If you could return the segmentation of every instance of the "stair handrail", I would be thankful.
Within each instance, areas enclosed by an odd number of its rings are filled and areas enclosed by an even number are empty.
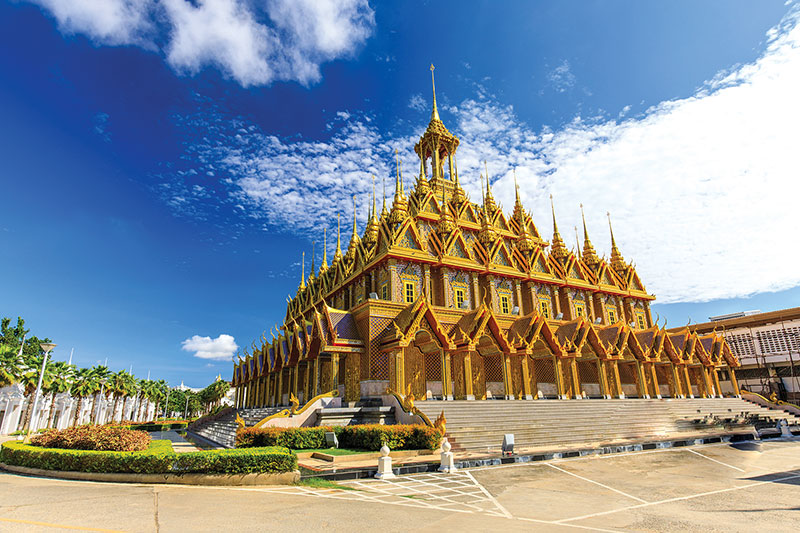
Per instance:
[[[290,394],[290,401],[293,405],[288,409],[284,409],[272,415],[268,416],[261,420],[253,426],[257,428],[262,427],[270,420],[278,418],[289,418],[293,416],[302,414],[305,411],[313,404],[320,399],[331,397],[339,397],[339,392],[337,388],[333,390],[316,396],[309,400],[303,407],[298,409],[299,403],[294,394]]]
[[[446,430],[446,419],[444,415],[444,409],[433,423],[430,418],[423,412],[416,407],[414,403],[415,399],[414,395],[410,392],[404,396],[390,388],[387,388],[385,392],[390,395],[394,396],[397,400],[401,408],[407,413],[418,416],[420,417],[426,426],[438,429],[444,437]]]
[[[784,405],[798,410],[800,412],[800,406],[795,404],[778,399],[774,392],[769,399],[760,394],[744,389],[741,390],[742,395],[751,395],[755,396],[759,398],[768,404],[771,404],[777,406],[775,407]],[[774,396],[774,399],[771,398]]]

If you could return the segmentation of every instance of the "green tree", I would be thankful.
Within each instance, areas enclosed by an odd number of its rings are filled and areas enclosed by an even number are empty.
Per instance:
[[[78,399],[73,419],[73,426],[78,424],[79,417],[83,403],[84,398],[89,396],[97,390],[97,383],[93,380],[95,379],[91,369],[82,368],[75,372],[72,384],[70,391],[73,397]]]
[[[118,406],[119,400],[135,393],[136,387],[136,380],[134,376],[125,370],[118,371],[119,372],[112,374],[108,384],[108,386],[114,397],[114,401],[112,411],[112,422],[116,415],[116,411]],[[122,417],[122,412],[120,415],[120,420]]]
[[[37,358],[32,356],[25,357],[23,354],[23,370],[20,376],[19,383],[24,387],[24,393],[28,400],[23,421],[23,430],[27,430],[30,428],[31,418],[33,414],[33,409],[34,397],[38,384],[41,371],[41,367],[44,355]],[[43,382],[48,379],[49,369],[46,367]]]
[[[61,361],[51,363],[49,370],[49,379],[43,386],[46,392],[51,395],[50,401],[50,405],[46,427],[48,428],[52,426],[55,409],[55,401],[56,395],[70,390],[72,377],[75,370],[74,366]]]
[[[21,374],[21,360],[17,355],[17,350],[12,346],[4,344],[0,344],[0,388],[11,385],[18,382]]]
[[[92,405],[90,413],[90,423],[96,423],[96,405],[98,398],[102,393],[108,396],[109,394],[105,388],[112,374],[108,367],[104,365],[96,365],[90,369],[92,376],[92,382],[95,386],[95,390],[90,393],[93,396]]]

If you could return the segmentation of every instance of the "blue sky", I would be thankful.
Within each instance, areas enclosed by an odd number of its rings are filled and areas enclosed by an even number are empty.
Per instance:
[[[605,211],[611,212],[618,244],[660,302],[653,309],[675,326],[736,310],[794,307],[800,297],[796,235],[796,125],[800,116],[800,35],[797,6],[782,1],[634,2],[413,2],[205,0],[108,0],[91,9],[74,0],[0,1],[0,180],[4,208],[0,212],[0,315],[25,317],[33,331],[57,341],[56,357],[66,358],[74,346],[76,363],[87,366],[108,358],[111,367],[203,387],[219,373],[228,378],[232,345],[245,346],[284,317],[286,295],[297,291],[300,254],[317,241],[318,262],[324,226],[333,247],[337,212],[343,212],[343,236],[351,234],[351,194],[357,193],[362,228],[373,173],[381,182],[393,173],[393,152],[398,148],[409,181],[415,170],[411,148],[430,117],[430,62],[436,65],[437,94],[444,122],[460,139],[459,168],[466,190],[478,198],[478,172],[486,158],[496,197],[509,209],[513,203],[512,169],[516,168],[524,200],[545,237],[552,234],[547,196],[554,195],[560,228],[569,243],[584,203],[590,235],[600,253],[610,253]]]

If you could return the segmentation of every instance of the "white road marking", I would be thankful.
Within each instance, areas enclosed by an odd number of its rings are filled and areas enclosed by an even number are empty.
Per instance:
[[[750,488],[765,484],[785,481],[800,478],[800,474],[772,480],[755,482],[751,484],[712,491],[686,496],[673,498],[637,505],[630,506],[613,510],[559,520],[553,523],[563,524],[574,521],[612,514],[629,510],[641,508],[679,501],[683,501],[700,497]]]
[[[696,451],[691,449],[686,449],[685,451],[692,453],[713,462],[717,463],[721,465],[738,471],[744,473],[745,471],[744,469],[734,466],[712,458]]]
[[[498,502],[496,498],[492,495],[474,478],[470,472],[466,471],[465,473],[473,482],[497,507],[507,518],[512,518],[511,513],[503,506]]]
[[[601,483],[570,472],[555,465],[550,463],[545,464],[550,467],[560,471],[564,473],[585,481],[602,487],[606,489],[620,494],[634,500],[644,503],[648,503],[647,501]]]

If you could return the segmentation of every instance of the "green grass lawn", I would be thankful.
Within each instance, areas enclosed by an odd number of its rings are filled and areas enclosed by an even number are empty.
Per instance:
[[[376,452],[368,450],[357,449],[337,448],[328,448],[324,449],[313,449],[295,450],[296,453],[317,452],[323,453],[334,456],[340,456],[361,454],[376,453]]]
[[[346,485],[342,485],[328,479],[316,477],[308,478],[302,479],[296,484],[303,486],[312,488],[325,489],[356,490],[360,490]]]

